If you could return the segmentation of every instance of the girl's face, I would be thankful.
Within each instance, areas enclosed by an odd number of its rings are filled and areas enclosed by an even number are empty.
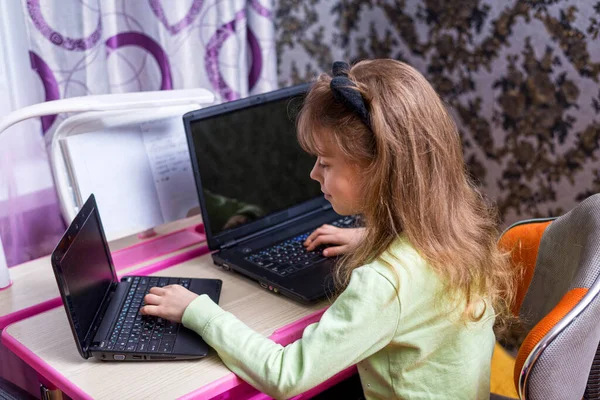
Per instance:
[[[330,141],[321,140],[325,135],[317,135],[317,141],[319,148],[323,148],[323,154],[319,154],[316,162],[310,174],[311,178],[319,182],[326,199],[331,203],[334,210],[341,215],[350,215],[360,213],[360,201],[362,197],[359,192],[359,173],[357,166],[349,162],[341,151],[335,144]]]

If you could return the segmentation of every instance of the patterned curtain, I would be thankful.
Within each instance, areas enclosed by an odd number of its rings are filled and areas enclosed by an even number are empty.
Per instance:
[[[36,102],[96,94],[192,88],[202,87],[213,91],[220,101],[228,101],[277,88],[273,17],[271,0],[21,0],[27,35],[27,48],[30,64],[22,67],[30,71]],[[0,232],[9,265],[14,265],[49,253],[64,229],[45,151],[40,151],[39,132],[25,144],[23,135],[11,135],[10,130],[0,137],[2,160],[0,164]],[[67,115],[51,115],[41,118],[42,146],[49,147],[54,130]],[[20,160],[8,160],[14,148],[24,148]],[[31,187],[23,189],[19,183],[24,179],[33,180]],[[42,180],[23,174],[45,175]],[[0,115],[11,110],[0,109]]]

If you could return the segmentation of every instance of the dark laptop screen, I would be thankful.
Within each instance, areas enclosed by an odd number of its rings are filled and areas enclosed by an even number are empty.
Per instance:
[[[105,249],[103,237],[97,216],[97,210],[93,211],[85,221],[74,238],[60,262],[68,305],[73,312],[74,324],[80,341],[83,341],[92,324],[94,317],[109,289],[113,280],[112,270],[109,259]]]
[[[316,159],[301,150],[296,138],[295,117],[301,106],[302,96],[291,96],[192,121],[190,125],[209,224],[212,235],[236,228],[322,195],[319,184],[311,179],[309,175]]]

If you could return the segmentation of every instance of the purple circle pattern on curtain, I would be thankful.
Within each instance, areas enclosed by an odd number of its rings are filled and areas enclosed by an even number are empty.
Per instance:
[[[137,46],[142,48],[149,52],[153,56],[157,63],[161,72],[161,83],[160,90],[171,90],[173,88],[170,64],[166,53],[159,44],[147,35],[137,32],[125,32],[116,35],[108,39],[106,42],[107,51],[110,52],[124,46]]]
[[[225,101],[247,95],[241,88],[247,86],[251,90],[269,90],[274,84],[273,75],[261,71],[275,71],[275,55],[262,48],[273,44],[273,10],[262,5],[269,0],[246,0],[242,2],[223,0],[189,0],[175,10],[173,0],[151,0],[135,2],[120,0],[111,3],[100,0],[8,0],[20,2],[24,7],[29,43],[27,50],[31,67],[40,80],[39,101],[49,101],[70,97],[136,90],[200,87],[208,87]],[[64,230],[64,222],[61,218],[59,204],[53,188],[36,193],[36,198],[13,197],[8,200],[21,207],[12,219],[2,226],[5,247],[10,263],[17,264],[49,253],[52,249],[47,245],[57,241]],[[59,115],[48,115],[40,118],[43,137],[40,142],[49,147],[53,130],[63,118]],[[109,83],[110,74],[116,70],[117,75],[129,77],[117,87]],[[5,169],[0,172],[1,178],[13,179],[15,172]],[[149,58],[156,60],[159,71],[153,66],[146,68]],[[32,153],[31,162],[42,160],[41,155]],[[117,65],[111,65],[106,61],[115,61],[115,55],[121,59]],[[238,49],[249,56],[241,60]],[[38,181],[46,188],[47,183],[42,176]],[[206,67],[206,72],[198,71],[198,65]],[[136,79],[140,86],[131,84]],[[174,18],[170,11],[177,11]],[[244,83],[238,88],[236,82]]]
[[[168,22],[165,14],[163,9],[161,0],[150,0],[150,6],[153,12],[159,20],[164,26],[172,35],[176,35],[182,30],[190,25],[194,20],[200,12],[203,5],[203,0],[194,0],[188,12],[184,18],[178,22],[172,25]]]
[[[60,98],[60,94],[57,81],[52,71],[42,58],[35,53],[31,51],[29,53],[31,66],[34,71],[38,74],[43,84],[45,96],[45,101],[56,100]],[[42,133],[45,134],[53,124],[57,117],[57,115],[47,115],[41,117]]]
[[[249,3],[252,8],[260,15],[263,17],[271,19],[272,15],[272,11],[262,5],[259,1],[260,0],[250,0]]]
[[[225,81],[219,69],[219,55],[224,43],[235,31],[236,22],[243,20],[246,16],[245,10],[239,10],[236,14],[234,19],[220,27],[211,38],[208,43],[205,58],[205,68],[210,82],[212,86],[220,95],[224,99],[228,101],[234,100],[240,98],[240,94],[231,88]],[[262,56],[259,44],[257,39],[250,29],[247,29],[247,34],[252,60],[252,66],[249,72],[249,87],[250,89],[257,83],[262,67]]]
[[[67,50],[84,51],[91,48],[97,44],[101,38],[102,26],[100,16],[98,18],[98,23],[95,31],[86,38],[74,39],[65,37],[48,25],[42,14],[40,4],[40,0],[27,0],[27,6],[28,12],[35,26],[50,42]]]
[[[259,43],[256,37],[249,27],[247,30],[247,38],[250,49],[252,59],[251,62],[251,66],[248,79],[250,92],[259,79],[261,73],[262,67],[262,54]]]

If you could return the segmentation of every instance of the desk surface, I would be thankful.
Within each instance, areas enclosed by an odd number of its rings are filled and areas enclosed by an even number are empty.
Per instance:
[[[60,307],[11,325],[4,332],[7,347],[12,348],[6,341],[6,337],[10,336],[36,355],[45,363],[93,399],[131,398],[174,398],[182,396],[230,374],[228,370],[213,351],[205,359],[190,361],[134,362],[102,362],[94,359],[84,360],[78,354],[69,326],[64,308]],[[214,266],[208,254],[160,271],[151,275],[208,278],[216,278],[224,281],[219,305],[231,312],[249,326],[265,336],[269,336],[278,328],[291,323],[326,306],[326,302],[304,305],[264,290],[256,283],[235,273],[224,271]],[[77,393],[54,382],[59,388],[72,397],[77,397]]]
[[[60,295],[50,263],[50,255],[13,267],[9,268],[12,285],[4,290],[0,290],[0,320],[9,315],[54,299],[55,301],[51,304],[46,309],[60,305]],[[118,271],[122,275],[131,271],[182,253],[206,244],[201,244],[157,257]],[[156,229],[158,235],[167,234],[175,230],[198,223],[199,218],[182,220],[162,226]],[[138,243],[142,241],[136,235],[112,241],[108,244],[113,252]],[[0,330],[4,325],[0,324]]]

